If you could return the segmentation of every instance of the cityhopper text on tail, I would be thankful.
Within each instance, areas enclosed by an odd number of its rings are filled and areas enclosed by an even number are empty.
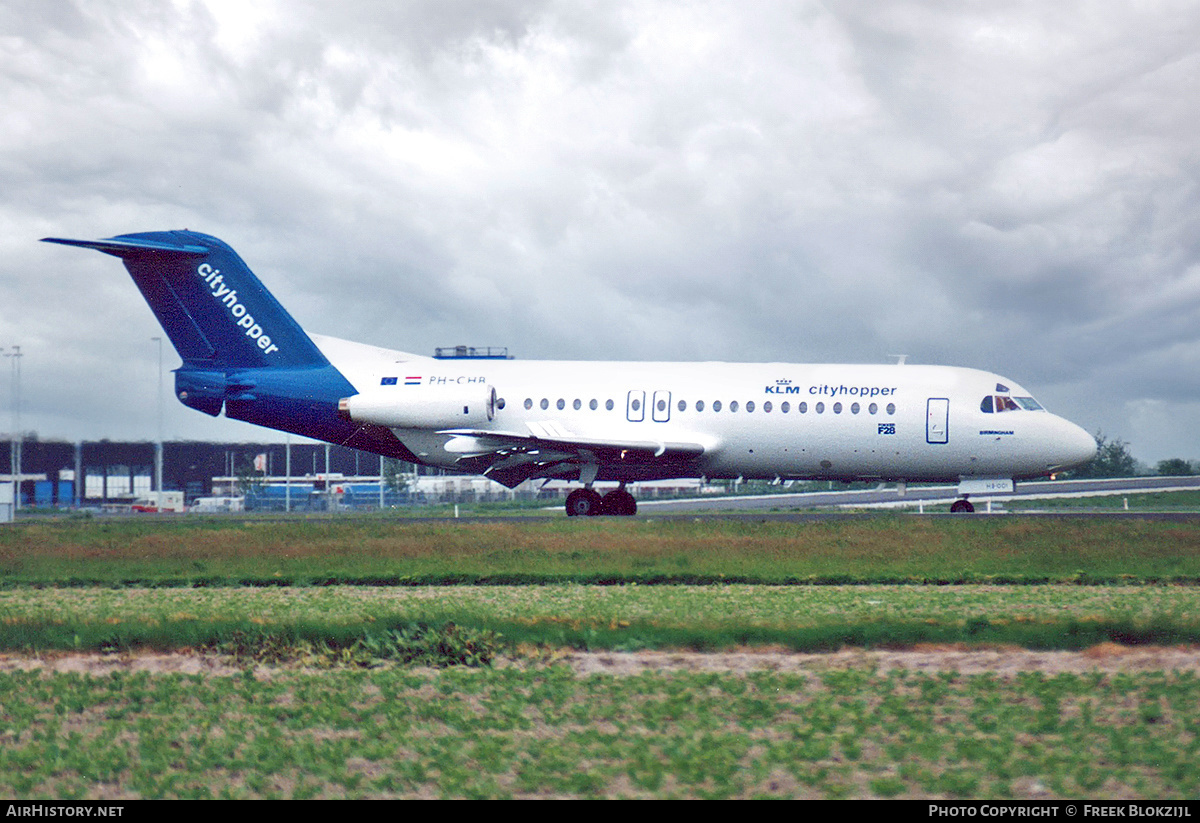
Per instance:
[[[102,240],[44,239],[49,242],[94,249],[121,259],[183,361],[175,373],[175,396],[195,409],[411,462],[490,477],[510,488],[536,477],[580,482],[565,503],[569,515],[631,515],[637,510],[628,482],[688,477],[723,478],[956,482],[963,496],[955,510],[970,510],[969,492],[1011,491],[1016,480],[1046,476],[1092,459],[1097,443],[1085,430],[1043,409],[1030,392],[1005,377],[978,370],[945,366],[692,362],[591,362],[432,358],[308,333],[284,309],[231,248],[219,239],[187,230],[130,234]],[[602,496],[592,487],[603,480],[619,484]]]

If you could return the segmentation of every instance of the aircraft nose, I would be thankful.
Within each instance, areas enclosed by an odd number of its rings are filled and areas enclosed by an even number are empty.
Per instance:
[[[1081,427],[1064,419],[1059,418],[1060,429],[1056,450],[1059,454],[1060,463],[1055,470],[1063,470],[1081,465],[1090,461],[1095,457],[1097,450],[1097,442],[1094,436]]]

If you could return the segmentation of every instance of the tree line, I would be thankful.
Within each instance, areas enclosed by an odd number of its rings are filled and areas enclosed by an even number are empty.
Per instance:
[[[1110,440],[1100,431],[1094,435],[1097,442],[1097,452],[1095,458],[1090,462],[1062,475],[1068,479],[1125,477],[1151,473],[1163,476],[1179,476],[1200,474],[1200,461],[1192,462],[1182,458],[1172,458],[1159,461],[1153,473],[1144,469],[1130,452],[1128,443],[1119,438]]]

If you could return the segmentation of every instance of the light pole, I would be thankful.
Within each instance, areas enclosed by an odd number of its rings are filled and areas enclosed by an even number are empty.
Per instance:
[[[13,513],[20,507],[20,485],[22,454],[22,443],[20,409],[21,401],[20,378],[21,374],[20,359],[23,356],[18,345],[14,345],[11,352],[3,355],[12,359],[13,406],[12,411],[12,435],[10,439],[10,473],[12,478],[13,500]]]
[[[285,458],[285,470],[286,474],[285,485],[285,511],[290,513],[291,509],[291,497],[290,493],[291,475],[291,448],[290,433],[286,435]]]
[[[150,339],[157,343],[158,355],[157,417],[157,437],[155,455],[155,489],[157,493],[157,507],[161,510],[164,504],[163,491],[163,384],[162,357],[162,339],[159,335]]]

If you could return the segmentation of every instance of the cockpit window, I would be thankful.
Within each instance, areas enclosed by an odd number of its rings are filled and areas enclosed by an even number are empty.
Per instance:
[[[1026,410],[1033,411],[1044,410],[1042,406],[1031,397],[1019,397],[1015,398],[1003,395],[990,395],[984,397],[980,405],[981,411],[985,413],[998,413],[1012,411]]]

